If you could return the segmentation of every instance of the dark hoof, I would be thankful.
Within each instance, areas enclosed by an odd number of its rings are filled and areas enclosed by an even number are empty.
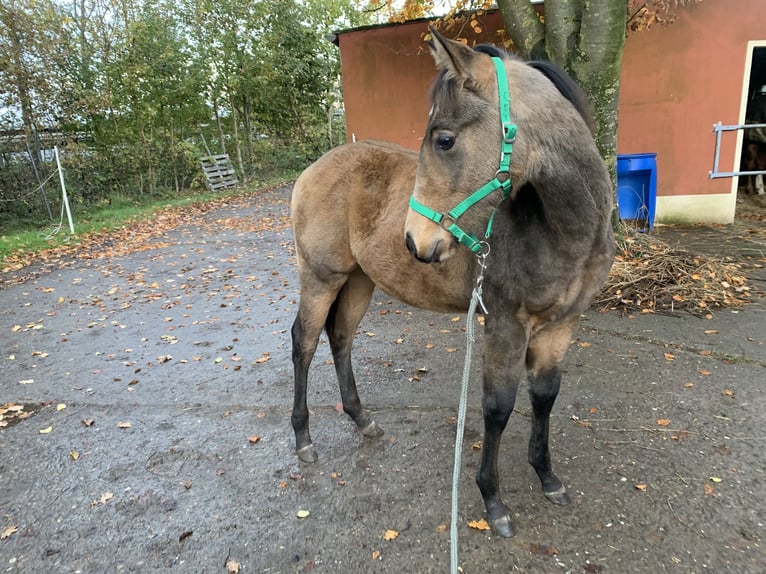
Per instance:
[[[301,461],[309,463],[317,462],[318,458],[316,452],[312,444],[310,444],[299,449],[296,453]]]
[[[491,526],[496,533],[505,538],[510,538],[514,536],[515,532],[513,524],[509,516],[505,515],[498,518],[490,521]]]
[[[555,491],[551,492],[544,492],[545,496],[552,502],[555,504],[563,506],[568,505],[571,501],[565,487],[562,487]]]
[[[377,437],[383,435],[384,431],[373,421],[367,425],[363,428],[361,428],[361,431],[364,436],[373,437]]]

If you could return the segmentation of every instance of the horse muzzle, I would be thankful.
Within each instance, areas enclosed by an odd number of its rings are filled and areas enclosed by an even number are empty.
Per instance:
[[[431,245],[427,252],[419,251],[411,234],[407,231],[405,238],[407,248],[414,258],[423,263],[436,263],[441,261],[442,249],[443,241],[440,239],[431,244]]]

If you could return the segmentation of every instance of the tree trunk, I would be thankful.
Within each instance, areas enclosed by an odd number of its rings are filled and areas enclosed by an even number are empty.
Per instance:
[[[594,137],[597,146],[606,163],[616,190],[616,161],[619,87],[626,28],[627,0],[546,0],[544,24],[537,16],[529,0],[499,0],[498,3],[506,29],[514,44],[524,57],[549,59],[566,70],[584,91],[589,101],[596,127]],[[615,209],[613,223],[619,222],[615,192]]]

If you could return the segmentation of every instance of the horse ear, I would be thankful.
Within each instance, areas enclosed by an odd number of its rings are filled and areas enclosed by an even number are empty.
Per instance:
[[[477,52],[463,43],[446,38],[439,33],[433,26],[428,27],[433,38],[428,43],[437,68],[446,72],[447,78],[454,78],[469,86],[480,84],[481,71],[482,65],[477,69],[477,62],[482,58],[486,58],[485,54]]]

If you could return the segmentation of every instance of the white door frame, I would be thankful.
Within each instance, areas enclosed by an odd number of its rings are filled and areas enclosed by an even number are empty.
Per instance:
[[[743,82],[741,92],[741,101],[738,122],[741,125],[745,124],[747,107],[750,95],[749,88],[752,66],[752,60],[755,48],[766,48],[766,40],[753,40],[748,41],[746,54],[745,65],[743,76]],[[744,130],[737,130],[736,140],[735,155],[733,162],[733,171],[738,171],[742,150],[744,138]],[[731,194],[735,199],[738,191],[739,175],[732,178],[732,187]]]

